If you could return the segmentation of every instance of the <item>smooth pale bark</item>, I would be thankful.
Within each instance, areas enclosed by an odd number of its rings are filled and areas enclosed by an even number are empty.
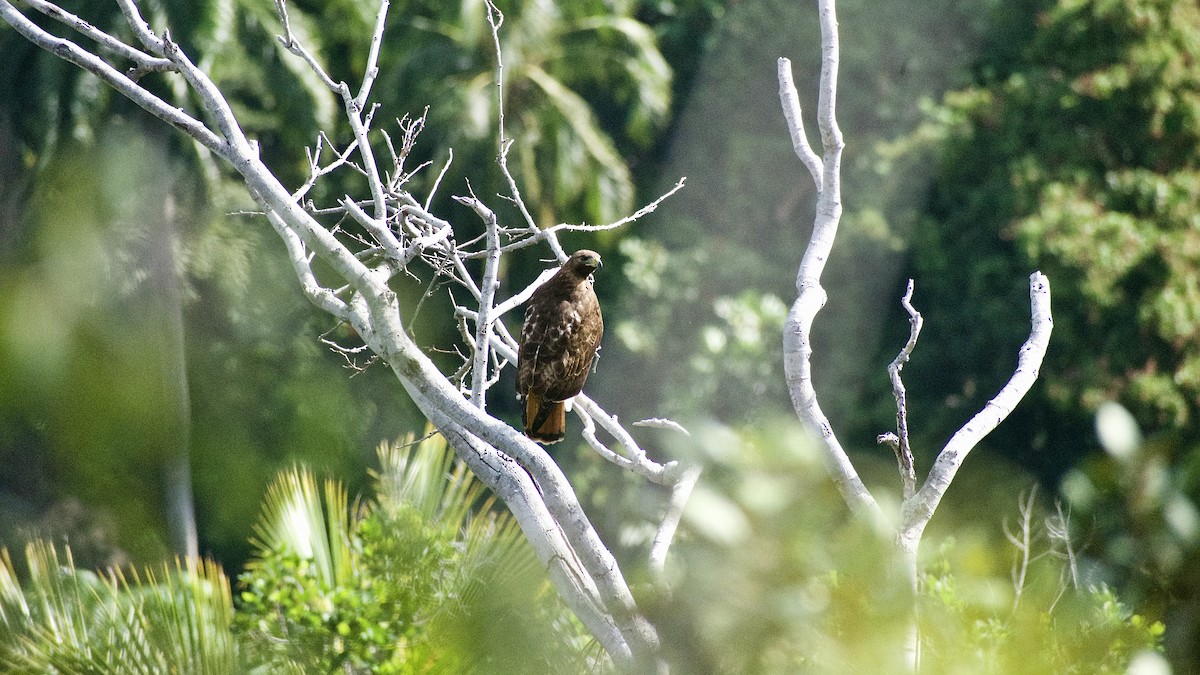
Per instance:
[[[821,30],[821,66],[817,118],[823,152],[814,151],[805,132],[800,102],[788,58],[779,58],[777,71],[780,101],[795,152],[815,184],[817,196],[813,229],[798,268],[796,282],[797,296],[787,316],[782,334],[784,371],[793,406],[804,427],[820,442],[829,475],[851,509],[879,519],[882,510],[859,476],[822,409],[812,382],[812,324],[828,298],[820,279],[834,243],[842,211],[840,164],[844,141],[836,120],[836,103],[839,48],[835,0],[820,0],[818,7]],[[900,369],[916,345],[922,319],[911,305],[911,282],[902,302],[911,317],[912,327],[909,340],[889,369],[897,402],[897,432],[880,435],[880,441],[895,445],[904,494],[895,535],[896,546],[911,586],[917,591],[919,545],[924,531],[967,454],[1010,413],[1036,380],[1052,331],[1049,281],[1038,271],[1030,276],[1031,334],[1020,350],[1018,366],[1011,379],[991,401],[952,437],[939,454],[920,489],[916,489],[916,476],[908,440],[908,419]],[[907,661],[915,670],[919,665],[919,637],[914,620]]]

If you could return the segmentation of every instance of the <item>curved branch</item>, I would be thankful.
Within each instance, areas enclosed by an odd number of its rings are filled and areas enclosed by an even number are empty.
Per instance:
[[[693,489],[703,471],[699,465],[693,465],[684,469],[678,480],[673,487],[665,515],[651,543],[649,555],[650,572],[660,579],[664,575],[667,553],[679,524],[684,509]]]
[[[819,7],[822,38],[822,56],[818,116],[823,148],[821,178],[815,178],[815,153],[803,151],[807,143],[799,113],[798,96],[793,103],[790,67],[781,59],[778,70],[782,101],[794,143],[800,143],[799,156],[813,175],[819,191],[812,233],[797,272],[797,296],[787,316],[783,331],[783,361],[787,386],[795,411],[804,425],[824,445],[827,468],[842,496],[854,508],[878,513],[877,503],[858,475],[819,404],[812,380],[811,326],[828,298],[819,280],[831,251],[842,212],[840,170],[843,141],[835,119],[838,52],[837,23],[833,0],[820,0]]]
[[[102,59],[68,40],[54,36],[38,27],[13,7],[9,0],[0,0],[0,17],[32,43],[93,74],[154,116],[189,135],[214,153],[227,159],[231,157],[229,144],[222,140],[201,122],[140,87],[137,82],[114,68]]]
[[[934,512],[966,456],[980,441],[1008,416],[1036,381],[1047,349],[1053,326],[1050,285],[1045,275],[1038,271],[1030,275],[1031,329],[1029,337],[1020,349],[1016,370],[1004,387],[975,415],[951,437],[938,456],[921,489],[904,504],[901,538],[918,538]]]
[[[821,169],[821,160],[812,148],[805,132],[799,95],[794,83],[790,58],[779,57],[777,65],[777,77],[779,81],[779,94],[795,153],[808,170],[818,192],[822,191],[823,181]]]
[[[144,74],[148,72],[174,70],[173,64],[165,58],[155,57],[124,43],[73,14],[45,0],[26,0],[27,4],[42,13],[69,26],[78,32],[97,42],[102,49],[129,60],[135,64],[134,73]]]

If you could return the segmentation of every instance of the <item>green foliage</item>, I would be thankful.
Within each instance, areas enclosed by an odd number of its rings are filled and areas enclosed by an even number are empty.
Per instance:
[[[660,629],[675,672],[811,672],[815,673],[908,672],[902,658],[911,637],[914,598],[895,551],[890,526],[852,517],[825,475],[820,455],[790,422],[765,424],[742,432],[716,426],[705,428],[691,440],[707,470],[684,514],[684,529],[672,550],[668,591],[645,599]],[[999,534],[1010,520],[982,508],[983,521],[957,530],[962,533],[987,532],[989,537],[946,538],[923,554],[920,590],[915,599],[920,629],[921,673],[1123,673],[1133,657],[1161,649],[1164,624],[1133,613],[1105,585],[1076,589],[1073,579],[1081,578],[1076,559],[1060,557],[1070,539],[1069,527],[1030,507],[1030,547],[1025,577],[1009,574],[1022,559]],[[895,508],[895,497],[882,493],[884,508]],[[991,488],[1018,484],[1010,479]]]
[[[910,388],[929,401],[953,399],[963,406],[935,424],[944,432],[956,418],[980,405],[1011,373],[1012,357],[994,358],[999,345],[1011,353],[1026,332],[1028,307],[1023,281],[1032,269],[1042,269],[1054,284],[1056,332],[1050,355],[1041,373],[1046,383],[1026,405],[1042,411],[1006,428],[1014,446],[1029,446],[1034,426],[1053,429],[1046,443],[1075,456],[1086,447],[1078,441],[1090,411],[1103,401],[1119,398],[1145,423],[1156,428],[1195,429],[1200,379],[1200,234],[1194,210],[1200,184],[1200,77],[1193,65],[1200,52],[1200,13],[1194,5],[1159,0],[1063,1],[1000,6],[994,32],[977,65],[974,86],[946,95],[924,133],[940,141],[940,173],[913,246],[918,306],[926,313],[926,332],[914,358]]]
[[[1077,590],[1063,587],[1062,562],[1051,558],[1050,569],[1037,570],[1046,576],[1042,584],[1023,596],[1021,604],[1012,609],[997,602],[997,596],[1011,595],[1011,589],[998,587],[999,593],[972,593],[964,590],[944,559],[924,574],[921,581],[924,592],[919,605],[922,640],[922,664],[930,672],[1125,674],[1132,658],[1142,652],[1159,652],[1165,626],[1130,611],[1106,585]],[[978,585],[978,579],[968,579]]]
[[[1157,433],[1144,440],[1130,416],[1115,403],[1102,406],[1097,416],[1097,427],[1106,452],[1087,458],[1064,476],[1060,490],[1078,520],[1089,523],[1090,537],[1095,540],[1096,558],[1093,562],[1097,576],[1121,591],[1122,598],[1148,615],[1162,617],[1168,626],[1165,642],[1176,672],[1191,672],[1200,667],[1200,625],[1195,612],[1195,600],[1200,592],[1200,503],[1200,449],[1194,439],[1178,433]]]
[[[240,670],[237,650],[230,628],[233,612],[229,583],[219,566],[209,561],[187,561],[145,570],[144,576],[114,570],[102,575],[76,568],[68,548],[61,556],[54,546],[40,541],[27,545],[25,552],[29,581],[23,589],[6,550],[0,560],[0,668],[9,673],[150,673],[183,672],[211,675],[223,675]]]
[[[1200,411],[1200,224],[1195,207],[1200,193],[1200,74],[1193,65],[1200,56],[1200,12],[1194,4],[1152,0],[1045,1],[997,4],[992,17],[994,28],[976,66],[972,86],[947,94],[915,136],[929,141],[940,170],[912,247],[917,306],[925,313],[925,331],[906,374],[911,416],[921,419],[931,438],[943,437],[985,401],[1011,373],[1015,351],[1029,328],[1024,278],[1033,268],[1046,272],[1054,288],[1055,336],[1035,390],[988,442],[1051,480],[1058,480],[1074,511],[1092,525],[1097,574],[1142,611],[1168,619],[1167,650],[1179,671],[1195,670],[1200,631],[1194,618],[1198,551],[1195,443]],[[1133,454],[1104,456],[1098,450],[1092,413],[1117,400],[1150,432],[1144,446]]]
[[[237,603],[231,597],[229,581],[214,562],[188,561],[127,574],[116,568],[102,575],[76,568],[70,552],[38,540],[25,549],[28,572],[23,586],[5,550],[0,560],[0,669],[14,673],[122,673],[349,672],[376,673],[507,672],[574,673],[605,669],[607,661],[549,588],[544,573],[511,517],[492,510],[493,501],[437,435],[416,443],[385,444],[379,449],[382,470],[376,477],[376,502],[351,505],[345,490],[335,480],[319,485],[311,472],[298,468],[280,475],[268,492],[254,542],[259,554],[241,577]]]
[[[696,460],[704,462],[705,472],[684,512],[683,529],[671,550],[668,590],[645,601],[659,628],[675,673],[743,672],[879,672],[883,664],[899,664],[911,595],[883,529],[850,516],[824,472],[819,455],[793,422],[784,420],[742,432],[715,425],[692,429]]]
[[[329,480],[320,488],[310,472],[298,469],[283,475],[270,489],[257,531],[257,553],[240,579],[242,587],[235,626],[247,646],[249,662],[264,668],[287,663],[303,672],[357,672],[390,673],[481,671],[492,672],[572,672],[583,667],[583,635],[554,597],[545,595],[545,577],[511,517],[493,513],[480,485],[454,458],[439,435],[419,442],[380,446],[381,473],[376,477],[376,502],[351,508],[343,488]]]

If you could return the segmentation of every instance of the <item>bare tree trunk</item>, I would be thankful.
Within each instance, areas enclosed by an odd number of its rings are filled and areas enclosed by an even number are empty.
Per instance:
[[[165,459],[164,488],[171,545],[175,552],[190,559],[199,557],[198,538],[195,516],[190,460],[190,401],[186,363],[186,352],[182,302],[175,252],[178,239],[177,211],[173,194],[168,190],[164,203],[162,223],[150,224],[149,256],[152,283],[157,305],[163,311],[154,313],[161,317],[160,332],[162,365],[160,370],[168,396],[170,438],[174,443]]]
[[[797,297],[788,314],[783,333],[784,365],[787,384],[797,416],[823,449],[829,474],[850,508],[885,521],[881,508],[861,479],[820,406],[812,380],[810,335],[813,322],[828,298],[820,279],[835,239],[842,210],[840,163],[844,142],[836,118],[837,75],[840,55],[835,0],[818,0],[821,31],[821,68],[817,117],[823,154],[819,155],[812,149],[805,131],[799,97],[793,81],[790,60],[780,57],[778,65],[779,94],[794,149],[817,189],[817,205],[812,233],[800,263],[796,281]],[[917,343],[922,318],[911,304],[912,280],[901,302],[911,317],[912,329],[909,340],[889,369],[897,404],[897,431],[879,435],[879,441],[891,444],[896,453],[904,495],[895,536],[897,553],[913,592],[918,591],[919,549],[922,535],[951,481],[969,452],[1008,415],[1033,384],[1045,354],[1052,327],[1049,283],[1045,276],[1036,271],[1030,275],[1031,333],[1020,350],[1017,370],[999,393],[946,443],[919,490],[909,442],[907,410],[900,370]],[[919,638],[915,612],[906,662],[914,669],[919,667]]]

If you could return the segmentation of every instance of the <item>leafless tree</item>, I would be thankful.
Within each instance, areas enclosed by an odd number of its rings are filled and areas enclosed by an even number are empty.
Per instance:
[[[897,409],[897,430],[880,435],[878,441],[891,445],[896,453],[904,498],[897,518],[888,518],[873,495],[860,478],[821,407],[812,380],[811,330],[815,317],[828,299],[820,279],[835,239],[842,211],[840,172],[844,141],[835,116],[840,42],[834,0],[818,0],[821,31],[821,69],[817,115],[822,152],[819,156],[810,144],[804,128],[801,107],[788,58],[778,59],[779,94],[794,148],[817,190],[814,225],[796,277],[797,297],[788,313],[783,332],[784,362],[788,388],[796,412],[803,424],[820,442],[831,477],[850,508],[885,522],[898,522],[895,539],[912,587],[916,589],[920,540],[937,507],[969,452],[1013,410],[1036,380],[1052,331],[1049,281],[1040,271],[1030,275],[1031,332],[1019,352],[1017,368],[1007,384],[942,447],[919,490],[909,438],[905,390],[899,373],[915,347],[923,320],[911,303],[913,288],[911,279],[901,303],[910,316],[911,336],[889,368]],[[910,662],[916,666],[919,646],[914,638]]]
[[[459,457],[500,497],[515,516],[562,597],[619,665],[631,669],[656,662],[658,640],[654,627],[642,616],[619,566],[597,534],[563,473],[540,446],[487,412],[486,398],[503,367],[515,361],[516,343],[500,319],[521,304],[548,275],[504,299],[499,294],[498,270],[504,253],[542,244],[560,261],[567,259],[556,234],[565,230],[600,230],[623,226],[647,214],[683,183],[620,222],[597,226],[563,224],[543,229],[536,225],[506,164],[512,141],[505,134],[501,107],[497,159],[523,221],[502,224],[493,209],[475,194],[455,196],[483,221],[485,236],[461,242],[455,236],[460,227],[430,212],[433,194],[414,195],[407,186],[416,170],[405,166],[424,119],[400,119],[398,145],[376,124],[378,108],[370,101],[389,2],[380,1],[366,67],[357,86],[334,80],[291,31],[284,0],[276,0],[283,48],[303,59],[341,102],[354,140],[339,149],[323,134],[309,153],[309,175],[302,185],[289,190],[260,159],[256,142],[246,136],[225,95],[171,38],[166,27],[149,27],[133,0],[116,0],[135,38],[126,42],[45,0],[29,0],[30,7],[74,29],[76,41],[60,38],[37,26],[6,0],[0,0],[0,16],[27,39],[93,74],[156,117],[184,133],[235,170],[284,245],[304,295],[317,307],[354,328],[369,350],[389,367],[420,409],[449,440]],[[698,468],[651,461],[630,431],[583,393],[574,400],[574,411],[583,419],[586,441],[606,460],[672,491],[648,554],[650,569],[661,570],[687,496],[698,477]],[[455,372],[442,372],[413,341],[389,281],[419,261],[446,276],[466,299],[454,309],[470,351]],[[360,198],[345,195],[332,204],[317,204],[307,196],[318,181],[336,172],[354,172],[365,177],[370,194]],[[146,75],[163,72],[182,79],[199,102],[200,111],[188,112],[162,99],[140,83]],[[336,283],[321,283],[313,270],[318,259],[339,277]],[[488,11],[499,57],[500,13],[490,5]],[[357,227],[356,233],[338,232],[338,222],[348,217]],[[468,261],[482,260],[482,274],[472,275]],[[497,86],[504,87],[502,63],[497,72]],[[648,420],[649,426],[672,426],[665,421]]]

